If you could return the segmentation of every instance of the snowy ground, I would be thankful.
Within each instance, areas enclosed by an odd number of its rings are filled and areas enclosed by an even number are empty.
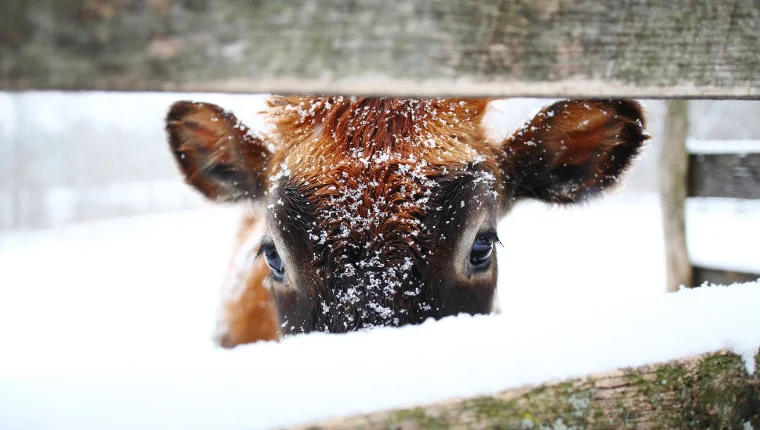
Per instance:
[[[746,353],[759,345],[760,285],[695,291],[664,297],[664,272],[659,213],[654,195],[616,196],[578,209],[548,208],[539,204],[522,204],[499,228],[504,248],[499,250],[501,316],[450,319],[413,328],[380,330],[344,336],[313,335],[296,337],[279,344],[260,344],[229,351],[215,349],[211,343],[216,296],[231,244],[236,215],[233,209],[217,208],[89,223],[50,231],[2,234],[0,243],[0,428],[259,428],[381,408],[494,391],[513,386],[685,356],[725,347]],[[733,268],[760,270],[760,228],[760,203],[696,200],[690,203],[687,217],[691,251],[697,261],[722,261]]]

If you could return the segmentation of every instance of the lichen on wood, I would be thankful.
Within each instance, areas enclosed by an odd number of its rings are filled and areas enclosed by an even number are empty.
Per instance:
[[[760,375],[758,371],[750,375],[742,358],[730,352],[722,351],[691,358],[604,373],[571,380],[515,389],[492,395],[456,400],[392,411],[379,412],[316,423],[300,428],[317,429],[508,429],[665,428],[760,428]],[[760,368],[760,353],[755,358],[756,368]]]
[[[550,0],[505,2],[494,0],[421,0],[416,2],[377,0],[312,2],[308,0],[239,2],[228,0],[7,0],[0,3],[0,90],[69,89],[225,91],[230,92],[303,92],[408,95],[462,95],[578,97],[619,96],[642,97],[683,96],[757,97],[760,93],[760,4],[752,0],[674,0],[670,2],[629,1],[624,7],[614,0]]]

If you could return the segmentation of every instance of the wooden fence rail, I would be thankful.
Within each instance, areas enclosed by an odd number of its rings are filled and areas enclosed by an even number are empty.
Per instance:
[[[42,89],[148,91],[300,92],[403,95],[458,95],[576,97],[760,97],[760,3],[753,0],[675,0],[667,1],[571,0],[505,1],[495,0],[354,0],[350,1],[266,0],[251,2],[228,0],[5,0],[0,3],[0,90]]]
[[[744,199],[760,199],[760,153],[744,153],[728,149],[724,152],[715,154],[691,154],[689,158],[688,193],[689,197],[718,197]]]
[[[403,409],[335,419],[300,427],[301,430],[374,429],[544,429],[597,428],[601,429],[644,428],[756,428],[760,423],[760,375],[749,375],[741,358],[729,352],[723,351],[670,362],[619,370],[576,379],[510,390],[494,395],[455,400]],[[760,353],[754,359],[760,367]]]

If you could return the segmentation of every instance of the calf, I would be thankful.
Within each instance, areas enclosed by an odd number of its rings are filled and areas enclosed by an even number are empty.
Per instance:
[[[488,103],[486,99],[414,99],[276,96],[269,100],[266,112],[274,127],[269,135],[246,128],[234,115],[215,105],[182,101],[173,104],[166,121],[170,147],[187,182],[212,201],[245,203],[247,210],[239,229],[235,254],[228,273],[218,341],[225,347],[309,331],[344,332],[379,326],[399,326],[460,313],[483,314],[492,311],[497,275],[494,247],[498,220],[507,214],[516,201],[530,198],[558,204],[571,204],[587,200],[616,184],[647,138],[641,106],[631,100],[595,100],[561,101],[543,109],[528,123],[503,142],[489,142],[481,125]]]

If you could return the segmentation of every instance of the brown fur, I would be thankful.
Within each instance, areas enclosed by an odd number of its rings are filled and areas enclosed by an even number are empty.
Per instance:
[[[277,320],[277,313],[269,293],[269,269],[264,260],[258,259],[251,264],[251,253],[260,246],[260,241],[266,229],[261,211],[251,211],[242,217],[236,236],[233,252],[233,257],[227,271],[222,308],[222,315],[216,341],[223,347],[233,347],[237,345],[258,341],[279,340]]]
[[[229,269],[244,279],[243,292],[224,304],[222,346],[231,346],[291,333],[315,330],[337,332],[381,325],[401,325],[460,313],[482,313],[491,310],[496,280],[495,262],[483,274],[463,267],[463,240],[474,240],[474,229],[492,228],[516,198],[531,197],[554,203],[573,203],[592,197],[616,184],[645,139],[643,114],[636,102],[615,100],[562,101],[546,108],[505,142],[488,142],[480,125],[489,100],[312,97],[272,97],[267,113],[275,127],[272,136],[261,136],[249,131],[232,115],[213,105],[184,102],[175,103],[167,119],[171,147],[189,183],[211,199],[229,201],[248,200],[266,209],[266,223],[281,255],[287,262],[287,283],[265,290],[266,282],[273,282],[262,259],[251,265]],[[251,220],[244,220],[241,231],[249,230]],[[274,306],[267,307],[269,292]],[[240,240],[236,246],[253,246]]]

